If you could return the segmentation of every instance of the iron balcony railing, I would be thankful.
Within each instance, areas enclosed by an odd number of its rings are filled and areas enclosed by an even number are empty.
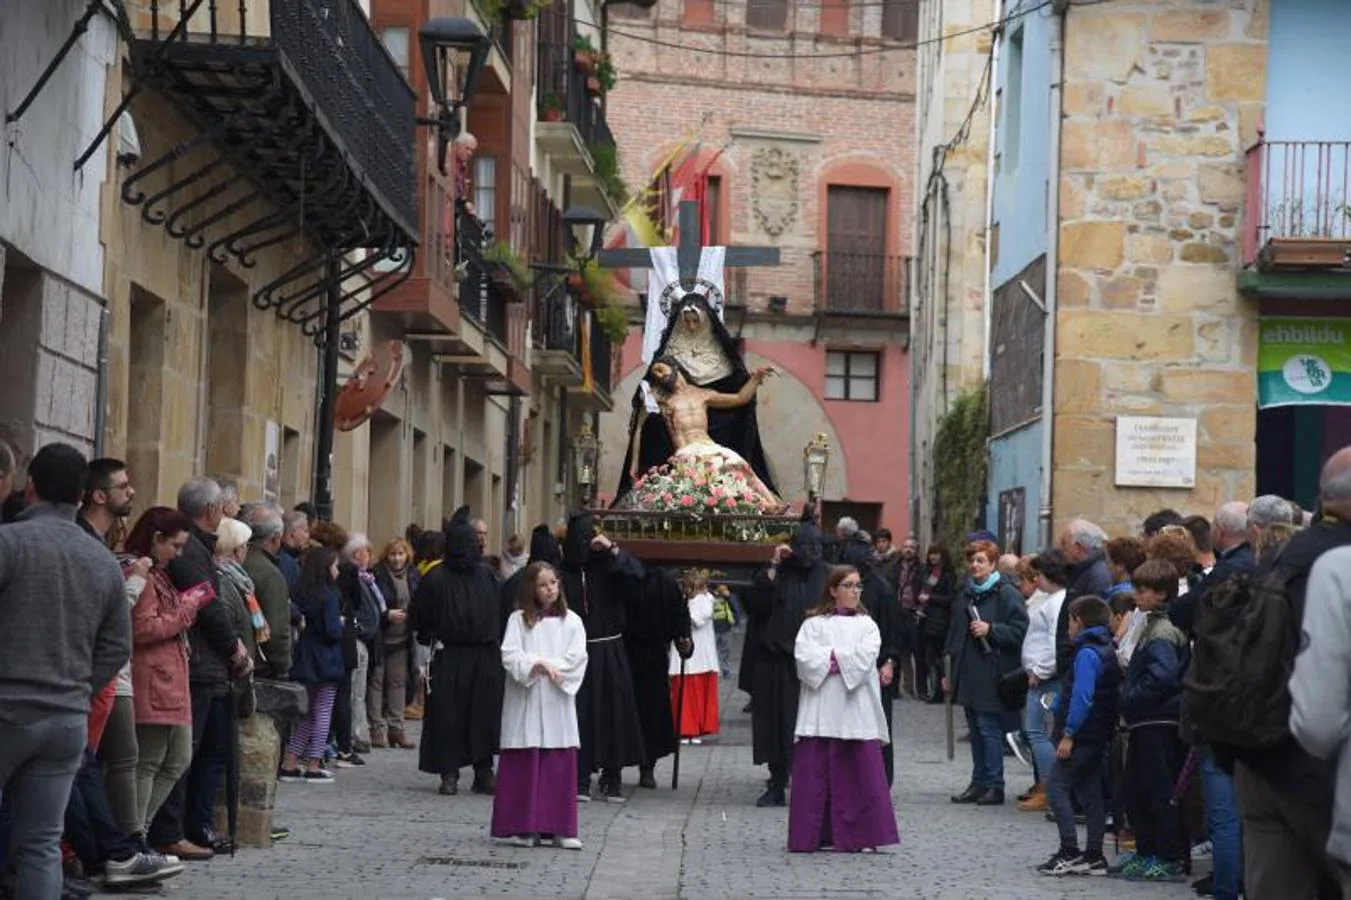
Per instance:
[[[596,315],[590,317],[590,329],[589,336],[592,378],[597,390],[609,395],[611,388],[612,360],[612,347],[609,339],[600,325]]]
[[[568,352],[580,361],[579,349],[581,312],[575,299],[570,293],[560,290],[550,290],[551,285],[540,283],[535,287],[534,308],[534,328],[532,339],[537,349]]]
[[[488,235],[482,223],[465,209],[463,204],[458,204],[456,218],[457,274],[461,276],[459,283],[458,302],[462,315],[469,317],[481,326],[486,326],[490,301],[488,265],[483,256],[484,251],[488,245]]]
[[[614,145],[614,140],[597,97],[588,90],[586,75],[577,67],[573,43],[578,34],[574,24],[567,14],[566,5],[556,3],[544,9],[539,16],[536,91],[537,115],[542,119],[547,118],[551,107],[562,106],[562,118],[576,128],[584,144],[589,147],[599,143]]]
[[[908,257],[881,254],[838,251],[824,251],[814,254],[816,311],[822,312],[865,313],[905,313],[907,282],[910,261]]]
[[[1246,190],[1243,229],[1243,264],[1247,266],[1255,265],[1263,248],[1273,240],[1351,241],[1351,141],[1268,141],[1261,137],[1246,153]]]

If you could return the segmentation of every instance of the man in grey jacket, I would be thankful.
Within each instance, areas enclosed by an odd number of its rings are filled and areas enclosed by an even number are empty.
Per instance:
[[[14,523],[0,527],[0,633],[4,639],[0,662],[0,788],[10,801],[18,877],[16,896],[33,900],[58,900],[62,891],[60,840],[67,801],[86,746],[91,696],[105,687],[131,655],[131,629],[121,572],[113,556],[74,522],[87,471],[87,463],[76,448],[60,443],[44,446],[28,465],[27,507]]]

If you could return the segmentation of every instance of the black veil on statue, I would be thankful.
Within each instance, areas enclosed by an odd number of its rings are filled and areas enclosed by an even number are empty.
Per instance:
[[[741,456],[771,491],[778,492],[770,473],[760,438],[756,411],[757,401],[753,398],[746,406],[729,409],[707,409],[709,436],[717,443],[732,450]],[[641,474],[668,462],[675,452],[674,443],[662,417],[655,415],[642,416],[644,402],[641,379],[633,397],[626,452],[612,506],[627,495],[633,484],[631,476],[634,430],[642,423],[640,454],[637,468]],[[654,359],[662,357],[680,321],[680,313],[687,306],[696,305],[708,320],[713,338],[726,356],[732,371],[725,377],[697,386],[721,393],[736,394],[749,379],[750,375],[736,342],[702,295],[689,293],[673,306]]]

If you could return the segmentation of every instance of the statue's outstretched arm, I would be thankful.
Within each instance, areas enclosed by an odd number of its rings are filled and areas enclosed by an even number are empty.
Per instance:
[[[734,408],[746,405],[753,399],[758,389],[765,379],[775,374],[775,370],[771,367],[763,367],[755,370],[739,391],[735,394],[709,393],[706,398],[707,405],[711,408],[723,409]]]

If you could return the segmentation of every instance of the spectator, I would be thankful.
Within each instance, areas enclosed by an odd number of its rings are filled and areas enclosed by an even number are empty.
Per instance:
[[[1167,605],[1176,599],[1179,587],[1178,569],[1165,559],[1150,559],[1135,572],[1136,603],[1146,619],[1127,670],[1121,704],[1122,719],[1129,732],[1124,798],[1136,841],[1136,855],[1118,868],[1122,877],[1146,881],[1180,881],[1189,849],[1184,843],[1180,808],[1170,800],[1186,753],[1178,733],[1181,705],[1181,680],[1190,657],[1187,637],[1168,620]]]
[[[952,660],[950,679],[944,678],[944,688],[965,710],[969,730],[973,765],[971,781],[965,791],[951,798],[953,803],[999,806],[1004,804],[1004,709],[999,693],[999,680],[1008,673],[1021,670],[1021,645],[1029,623],[1023,601],[1015,586],[1003,580],[995,568],[1000,549],[990,541],[969,544],[966,554],[970,574],[949,628],[946,649]]]
[[[269,638],[259,644],[256,674],[260,677],[282,680],[288,679],[291,666],[292,647],[290,586],[282,567],[283,560],[295,561],[284,548],[286,517],[276,508],[266,504],[251,503],[244,506],[240,515],[251,530],[250,543],[242,565],[254,586],[256,598],[267,624]],[[308,541],[308,530],[306,525],[305,534]]]
[[[310,520],[301,512],[293,511],[281,515],[282,528],[279,553],[273,554],[276,559],[276,564],[284,576],[289,592],[293,593],[300,576],[301,557],[310,544]]]
[[[1115,730],[1120,679],[1107,626],[1111,613],[1106,603],[1097,596],[1078,597],[1068,613],[1070,635],[1076,653],[1057,703],[1057,745],[1050,786],[1051,804],[1059,833],[1059,850],[1037,870],[1044,875],[1105,875],[1109,869],[1103,853],[1106,814],[1103,769]],[[1073,799],[1077,797],[1082,804],[1087,822],[1087,840],[1082,854],[1078,848]]]
[[[1197,584],[1194,590],[1179,598],[1172,606],[1170,614],[1175,625],[1190,633],[1197,605],[1203,596],[1217,584],[1237,574],[1250,571],[1256,563],[1248,537],[1248,505],[1240,501],[1232,501],[1224,504],[1217,510],[1211,532],[1212,545],[1215,552],[1215,564]]]
[[[336,583],[338,575],[338,555],[329,548],[321,547],[306,554],[296,594],[296,602],[306,620],[293,654],[292,678],[305,686],[308,694],[307,714],[296,724],[289,740],[280,777],[282,781],[322,784],[332,780],[332,774],[322,768],[323,754],[328,738],[335,698],[346,679],[347,674],[342,647],[344,627]]]
[[[1184,596],[1189,593],[1193,585],[1199,583],[1200,573],[1196,562],[1197,547],[1189,532],[1181,526],[1167,526],[1147,542],[1146,547],[1147,559],[1162,559],[1170,562],[1179,574],[1179,580],[1177,596]]]
[[[1024,711],[1024,729],[1032,751],[1037,779],[1036,787],[1019,804],[1020,811],[1041,812],[1049,807],[1048,788],[1054,765],[1055,751],[1047,721],[1047,710],[1043,698],[1056,696],[1061,688],[1057,675],[1055,633],[1066,591],[1065,585],[1067,561],[1062,551],[1052,550],[1032,558],[1028,567],[1037,590],[1028,604],[1029,624],[1021,649],[1023,667],[1028,677],[1029,688]]]
[[[523,540],[519,534],[514,533],[508,538],[503,551],[498,569],[498,577],[504,582],[517,572],[523,569],[527,563],[527,557],[526,548]]]
[[[927,678],[917,686],[920,697],[932,704],[943,703],[943,693],[939,687],[943,671],[943,660],[955,591],[958,582],[949,551],[942,544],[929,547],[925,557],[925,565],[921,571],[920,602],[920,648],[918,652],[923,654]]]
[[[1202,578],[1209,573],[1216,563],[1213,541],[1213,531],[1211,523],[1203,516],[1194,515],[1186,517],[1180,525],[1190,533],[1196,547],[1195,567],[1199,570],[1199,574]]]
[[[1290,505],[1281,497],[1274,495],[1263,495],[1255,499],[1249,507],[1249,537],[1256,560],[1260,563],[1267,562],[1275,549],[1291,537],[1296,530],[1290,523]]]
[[[350,676],[350,688],[339,695],[337,704],[336,729],[340,767],[364,765],[361,754],[369,753],[373,746],[366,699],[371,658],[380,652],[380,623],[388,609],[371,570],[374,552],[365,534],[351,533],[343,547],[339,569],[338,587],[346,626],[344,652]]]
[[[1057,625],[1057,671],[1063,677],[1072,662],[1072,647],[1068,637],[1068,608],[1077,597],[1090,595],[1102,597],[1110,591],[1112,576],[1108,568],[1104,548],[1107,536],[1098,526],[1082,518],[1074,518],[1064,525],[1058,539],[1058,546],[1070,563],[1067,573],[1069,582]]]
[[[11,839],[17,871],[16,895],[27,900],[55,900],[62,895],[61,838],[63,817],[86,747],[91,696],[105,688],[129,658],[131,647],[129,611],[120,570],[107,549],[83,532],[74,520],[87,475],[87,462],[74,447],[56,442],[42,447],[30,462],[25,498],[29,504],[13,524],[0,528],[0,634],[5,635],[5,651],[0,656],[0,788],[11,810]]]
[[[732,673],[730,668],[732,631],[738,620],[735,610],[731,602],[730,588],[725,584],[719,584],[714,591],[714,606],[713,621],[716,647],[719,661],[720,674],[722,678],[730,678]]]
[[[1145,545],[1141,539],[1133,536],[1112,538],[1104,545],[1109,569],[1112,576],[1112,583],[1103,595],[1106,600],[1117,594],[1132,591],[1132,577],[1134,572],[1146,559]]]
[[[877,529],[873,539],[874,570],[891,584],[893,590],[897,590],[899,586],[896,573],[901,561],[900,549],[894,545],[892,532],[886,528]],[[918,542],[915,540],[916,556],[918,552]],[[907,542],[914,540],[913,536],[908,538]]]
[[[397,749],[415,749],[417,745],[406,735],[404,721],[408,684],[413,666],[412,649],[414,645],[413,632],[408,623],[411,600],[421,580],[412,562],[412,551],[406,540],[396,539],[386,546],[374,574],[376,585],[387,607],[380,626],[380,651],[371,668],[367,692],[367,715],[372,731],[372,744],[378,746],[376,738],[381,737],[388,746]]]
[[[1143,525],[1143,536],[1146,540],[1158,534],[1164,527],[1172,525],[1180,525],[1183,519],[1181,514],[1170,508],[1165,508],[1152,514],[1145,519]]]

